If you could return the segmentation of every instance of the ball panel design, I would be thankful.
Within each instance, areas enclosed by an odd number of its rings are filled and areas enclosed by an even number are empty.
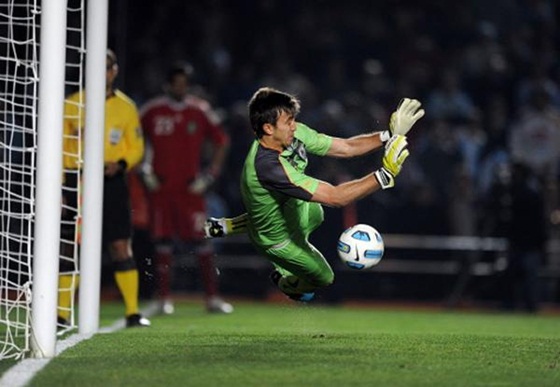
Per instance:
[[[369,259],[381,259],[381,258],[383,254],[383,250],[366,250],[364,253],[364,258]]]
[[[369,233],[366,232],[362,230],[357,230],[351,234],[354,239],[362,241],[371,241]]]
[[[338,251],[344,253],[344,254],[348,254],[350,251],[350,245],[339,240],[337,246]]]
[[[347,261],[345,262],[347,266],[353,269],[361,270],[365,268],[365,265],[360,263],[349,261]]]

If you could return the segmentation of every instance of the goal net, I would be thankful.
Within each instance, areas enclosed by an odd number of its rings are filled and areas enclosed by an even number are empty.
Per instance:
[[[31,326],[31,290],[33,283],[33,235],[35,215],[35,182],[37,141],[40,28],[41,0],[5,0],[0,5],[0,306],[0,359],[19,358],[26,355],[30,348]],[[67,7],[67,35],[66,90],[71,93],[82,86],[85,49],[84,0],[69,0]],[[74,301],[75,281],[77,270],[79,216],[64,219],[67,232],[61,236],[61,257],[62,267],[73,267],[65,272],[70,278],[66,289],[59,289],[59,295],[66,291],[70,299]],[[74,326],[73,302],[62,314],[70,316],[68,325],[60,327],[62,332]],[[78,215],[80,209],[63,204],[65,211],[71,210]]]
[[[60,258],[61,262],[60,271],[59,297],[67,297],[71,302],[67,305],[59,304],[58,316],[63,316],[63,320],[59,320],[59,333],[63,333],[67,330],[76,327],[74,301],[78,283],[78,264],[81,218],[81,183],[81,169],[63,169],[64,176],[63,185],[64,198],[70,196],[78,199],[74,201],[63,200],[62,209]],[[67,31],[66,68],[65,94],[69,95],[83,88],[85,65],[85,0],[68,0]],[[81,150],[83,132],[64,134],[64,140],[76,141],[78,145],[76,154],[65,153],[63,157],[73,159],[79,166],[83,163]],[[78,115],[65,117],[83,122],[85,100],[77,100],[71,114]]]

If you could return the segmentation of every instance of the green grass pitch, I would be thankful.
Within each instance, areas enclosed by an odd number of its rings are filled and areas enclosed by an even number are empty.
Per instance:
[[[174,315],[152,317],[152,327],[128,329],[108,334],[100,334],[69,349],[53,360],[32,380],[32,386],[336,386],[560,386],[560,315],[539,316],[516,314],[437,311],[408,311],[377,307],[350,307],[247,302],[235,303],[236,311],[230,315],[208,315],[199,302],[180,302]],[[103,304],[102,323],[108,325],[122,313],[122,304]]]

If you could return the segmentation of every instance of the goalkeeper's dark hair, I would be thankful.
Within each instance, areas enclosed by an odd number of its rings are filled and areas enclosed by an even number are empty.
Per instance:
[[[270,87],[264,87],[257,90],[248,103],[249,117],[252,128],[257,138],[261,138],[264,134],[263,125],[268,123],[275,125],[281,113],[284,112],[295,117],[300,111],[300,103],[297,98],[289,94]]]

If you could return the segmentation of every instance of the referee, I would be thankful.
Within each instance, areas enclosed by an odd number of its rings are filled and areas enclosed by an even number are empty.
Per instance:
[[[106,61],[106,98],[105,109],[103,218],[102,239],[104,247],[110,255],[114,270],[115,281],[124,301],[127,327],[149,326],[151,321],[140,315],[138,307],[139,277],[131,246],[132,229],[128,187],[126,176],[127,172],[141,161],[144,151],[144,143],[137,108],[133,101],[122,92],[114,88],[114,82],[118,73],[117,56],[108,49]],[[72,188],[63,192],[63,199],[67,205],[62,218],[75,217],[78,213],[66,208],[78,208],[80,198],[78,187],[80,183],[76,177],[82,158],[80,153],[83,148],[78,142],[78,138],[83,138],[84,122],[84,114],[78,114],[79,102],[85,100],[85,91],[81,90],[67,98],[65,105],[64,138],[63,143],[64,151],[65,185]],[[72,281],[72,276],[67,273],[73,270],[72,264],[61,259],[60,277],[59,281],[58,320],[60,324],[67,324],[70,316],[71,295],[75,292],[67,291],[79,281]],[[67,235],[69,231],[63,226],[62,233]]]

